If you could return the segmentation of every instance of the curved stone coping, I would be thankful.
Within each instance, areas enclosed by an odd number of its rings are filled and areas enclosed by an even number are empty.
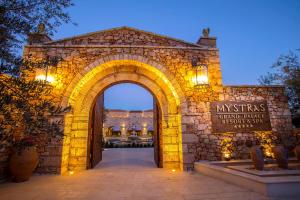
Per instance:
[[[252,167],[253,169],[253,165],[240,165],[236,166],[228,166],[229,169],[231,169],[243,172],[257,176],[264,177],[269,177],[288,176],[300,176],[300,170],[292,170],[286,169],[271,171],[273,170],[265,170],[259,171],[261,170],[249,169]],[[263,167],[266,169],[269,167],[275,167],[278,165],[276,164],[268,164]],[[289,167],[296,166],[300,166],[300,163],[289,163]]]
[[[225,164],[225,162],[215,162],[204,161],[200,162],[195,162],[194,165],[195,171],[205,175],[213,177],[248,189],[265,194],[263,195],[278,197],[278,196],[291,197],[295,197],[300,196],[300,176],[290,176],[268,177],[262,177],[231,169],[230,169],[220,165]],[[241,166],[242,165],[250,161],[240,162]],[[239,162],[232,162],[232,164],[237,165]],[[231,161],[226,164],[230,165]]]

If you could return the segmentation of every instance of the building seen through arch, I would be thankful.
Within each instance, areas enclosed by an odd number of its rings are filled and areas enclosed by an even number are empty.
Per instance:
[[[131,83],[120,83],[112,86],[105,90],[104,95],[103,131],[103,140],[105,148],[124,147],[153,147],[154,145],[153,137],[155,132],[153,119],[154,117],[153,106],[155,99],[151,93],[145,88],[137,84]]]
[[[104,114],[103,132],[103,136],[106,146],[107,147],[111,147],[115,146],[120,147],[130,147],[137,144],[141,146],[153,146],[153,130],[154,132],[153,125],[153,110],[125,110],[109,109],[105,109]],[[136,137],[137,141],[131,141]]]

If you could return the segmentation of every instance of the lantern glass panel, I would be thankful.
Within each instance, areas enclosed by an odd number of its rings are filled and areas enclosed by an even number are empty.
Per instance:
[[[192,82],[193,80],[193,82],[195,86],[204,85],[208,84],[208,73],[207,66],[205,65],[200,65],[195,67],[195,72]]]

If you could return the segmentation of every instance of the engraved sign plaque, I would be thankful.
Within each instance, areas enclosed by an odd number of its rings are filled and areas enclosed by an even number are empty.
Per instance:
[[[212,102],[210,107],[213,132],[219,133],[230,132],[236,132],[259,131],[266,131],[271,130],[271,126],[267,103],[266,101],[260,101],[250,102],[240,101],[236,102],[232,101],[221,101],[217,102]]]

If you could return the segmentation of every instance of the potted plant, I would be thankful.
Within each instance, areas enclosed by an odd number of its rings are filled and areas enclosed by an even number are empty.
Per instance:
[[[37,144],[34,138],[29,136],[30,137],[25,137],[21,139],[14,142],[14,147],[12,157],[11,155],[9,166],[13,181],[16,182],[21,182],[26,181],[30,178],[38,163],[38,154],[36,150],[36,146]]]
[[[70,0],[62,1],[41,1],[38,3],[33,3],[27,1],[1,1],[1,34],[0,67],[0,182],[6,180],[8,176],[8,163],[11,153],[11,149],[16,149],[17,144],[22,143],[27,140],[27,136],[33,136],[34,139],[39,133],[43,134],[54,133],[51,131],[43,132],[48,122],[40,119],[45,117],[46,112],[51,114],[52,104],[45,105],[41,97],[45,95],[49,90],[45,90],[42,83],[35,82],[36,68],[42,71],[55,67],[58,62],[45,52],[40,52],[40,59],[36,59],[30,60],[30,51],[24,51],[22,54],[22,49],[26,42],[32,43],[43,40],[53,33],[61,24],[70,22],[70,18],[69,14],[65,12],[65,9],[73,5]],[[28,129],[19,131],[14,127],[18,126],[21,118],[27,118],[26,123],[31,123],[32,127],[37,124],[36,129]],[[52,102],[53,98],[49,97],[47,101]],[[40,123],[44,123],[41,129]]]

